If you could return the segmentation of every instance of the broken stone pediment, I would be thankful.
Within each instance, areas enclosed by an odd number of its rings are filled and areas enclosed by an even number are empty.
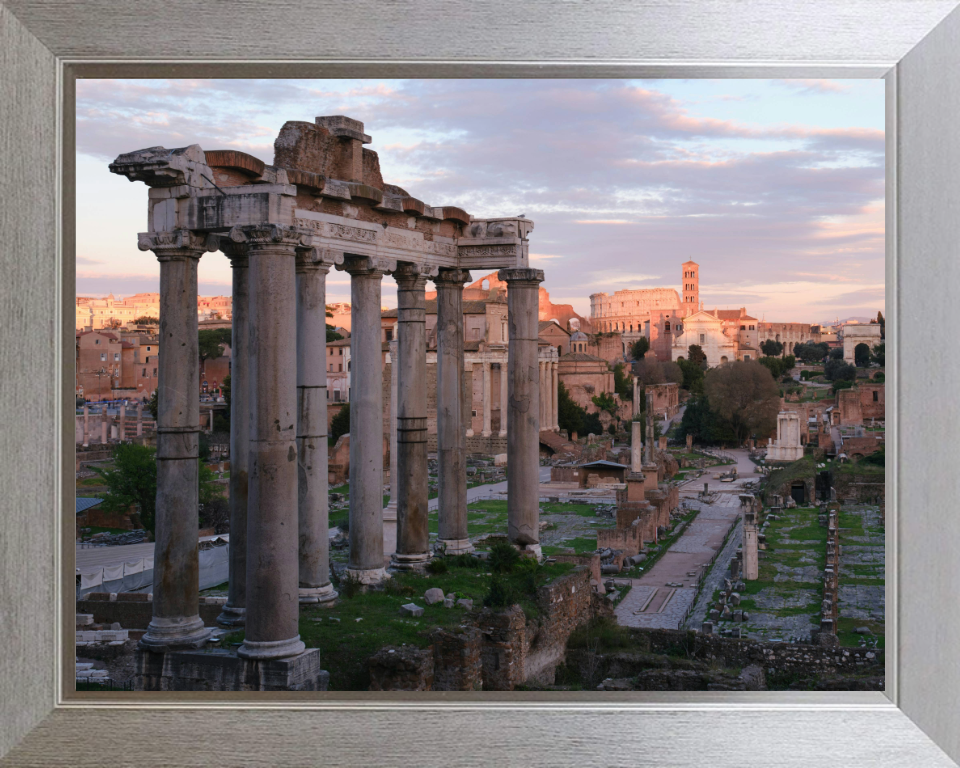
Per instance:
[[[533,228],[533,221],[520,217],[496,219],[473,220],[464,228],[464,237],[479,240],[494,238],[513,238],[526,239],[529,233]]]
[[[131,181],[142,181],[152,187],[168,187],[184,185],[200,189],[213,189],[212,173],[208,165],[203,151],[199,145],[191,145],[186,147],[169,150],[163,147],[153,147],[119,155],[109,166],[110,172],[125,176]]]

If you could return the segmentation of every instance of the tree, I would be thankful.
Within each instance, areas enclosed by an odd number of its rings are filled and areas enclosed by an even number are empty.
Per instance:
[[[702,393],[703,389],[704,370],[700,365],[688,360],[679,360],[677,364],[682,373],[682,379],[681,386],[693,394],[697,394]]]
[[[676,362],[670,361],[661,363],[661,365],[664,377],[667,382],[681,384],[684,379],[684,375],[682,369]]]
[[[341,334],[336,331],[335,326],[329,325],[331,324],[326,324],[326,342],[329,343],[333,341],[341,340],[344,338]],[[328,311],[327,316],[332,318],[332,314]]]
[[[855,365],[858,367],[868,367],[870,360],[870,347],[864,343],[856,344],[854,351]]]
[[[837,348],[829,351],[829,359],[842,359],[843,356],[843,352],[842,348]]]
[[[751,434],[770,435],[775,428],[780,405],[778,386],[769,370],[756,361],[734,361],[726,365],[707,371],[704,383],[704,390],[711,408],[715,413],[730,422],[739,445]]]
[[[616,394],[619,395],[622,401],[632,401],[633,397],[633,386],[632,377],[626,373],[626,367],[625,363],[621,362],[614,365],[614,381]]]
[[[787,355],[782,358],[785,366],[783,371],[788,371],[795,367],[796,361],[795,355],[791,354],[792,355]]]
[[[605,392],[603,392],[598,395],[591,398],[592,403],[601,411],[606,411],[616,418],[617,414],[617,404],[612,394]]]
[[[703,394],[692,398],[687,405],[679,427],[679,436],[685,438],[688,434],[693,436],[696,442],[705,444],[724,443],[731,443],[736,441],[736,435],[730,423],[717,415],[710,407],[709,402]]]
[[[152,394],[146,406],[154,421],[158,421],[158,389],[155,389]]]
[[[343,434],[349,434],[350,428],[350,405],[345,403],[331,421],[330,430],[330,441],[334,444]]]
[[[93,468],[95,472],[103,478],[108,491],[101,507],[106,511],[126,511],[133,507],[137,507],[143,527],[152,532],[155,528],[155,520],[157,484],[157,470],[154,448],[128,443],[120,443],[113,450],[114,469]]]
[[[758,359],[759,363],[768,369],[773,377],[777,378],[781,377],[785,369],[783,360],[779,357],[767,356]]]
[[[781,342],[774,340],[766,340],[760,344],[760,351],[766,356],[780,356],[783,350],[783,345]]]
[[[809,364],[822,362],[824,358],[828,355],[829,347],[825,342],[816,343],[808,342],[808,343],[795,344],[793,352],[795,357]]]
[[[852,381],[856,379],[856,368],[840,359],[830,358],[824,366],[824,375],[827,380],[832,382],[838,380],[848,380]]]
[[[225,345],[230,345],[231,341],[231,329],[227,328],[220,329],[203,329],[198,332],[199,352],[199,357],[202,365],[204,360],[217,358],[223,355]]]
[[[643,358],[646,353],[650,348],[649,340],[644,336],[634,341],[630,348],[631,357],[635,360],[639,360]]]
[[[689,346],[688,351],[688,357],[689,361],[702,367],[706,367],[707,360],[706,356],[702,349],[699,345],[694,344]]]
[[[885,342],[881,342],[873,347],[871,354],[871,360],[882,367],[885,366]]]
[[[832,391],[835,395],[839,390],[849,389],[853,387],[853,381],[845,379],[837,379],[832,382]]]
[[[159,318],[147,315],[145,315],[134,319],[132,323],[139,325],[159,325]]]
[[[655,359],[649,358],[644,358],[634,364],[633,368],[635,376],[641,386],[647,386],[665,383],[665,377],[661,363]]]
[[[875,323],[881,325],[881,340],[885,339],[885,319],[883,313],[878,311],[877,317],[875,321],[871,321],[871,323]]]
[[[562,381],[558,383],[558,423],[561,430],[566,430],[568,435],[572,437],[574,433],[581,434],[583,433],[585,411],[571,399],[567,390]]]

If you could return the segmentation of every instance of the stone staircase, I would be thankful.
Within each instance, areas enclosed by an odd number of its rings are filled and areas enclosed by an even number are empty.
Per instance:
[[[558,433],[551,431],[545,430],[539,432],[539,442],[553,451],[555,456],[562,456],[569,455],[572,460],[579,460],[582,451],[580,446],[565,439]]]

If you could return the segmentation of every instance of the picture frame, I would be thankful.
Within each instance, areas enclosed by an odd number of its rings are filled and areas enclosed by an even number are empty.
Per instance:
[[[960,639],[955,585],[960,584],[960,516],[952,514],[954,441],[960,413],[950,398],[960,365],[948,352],[960,308],[951,289],[958,284],[960,169],[960,15],[957,0],[690,1],[475,3],[460,1],[383,4],[365,0],[303,4],[269,0],[231,4],[177,0],[149,5],[123,0],[57,4],[35,0],[0,0],[0,317],[5,334],[0,356],[2,528],[0,532],[0,615],[5,638],[0,666],[0,766],[201,765],[482,765],[805,766],[821,761],[843,766],[950,766],[960,759],[960,666],[954,662]],[[142,694],[79,699],[72,695],[72,539],[71,413],[73,360],[69,309],[74,282],[74,80],[80,77],[886,77],[887,102],[887,334],[892,353],[887,382],[894,411],[888,419],[887,692],[797,693],[342,694],[183,694],[174,700]]]

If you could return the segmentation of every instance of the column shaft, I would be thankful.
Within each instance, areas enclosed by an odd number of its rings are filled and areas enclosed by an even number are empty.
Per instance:
[[[185,231],[140,235],[140,248],[154,250],[160,262],[160,350],[158,364],[157,478],[153,599],[153,616],[139,646],[156,651],[202,646],[210,635],[199,616],[198,496],[199,486],[199,397],[198,393],[199,357],[197,305],[197,271],[199,259],[211,240]]]
[[[464,389],[464,336],[462,303],[463,285],[470,280],[469,272],[462,270],[442,270],[436,279],[438,312],[437,323],[438,343],[437,362],[437,414],[439,479],[439,529],[438,542],[445,547],[447,553],[459,553],[472,551],[467,529],[465,429],[462,400]]]
[[[501,362],[500,365],[500,424],[499,437],[506,437],[508,433],[508,393],[509,389],[508,380],[508,364]]]
[[[403,570],[421,567],[430,559],[428,522],[427,419],[425,294],[426,279],[417,269],[402,265],[394,275],[398,286],[397,399],[397,478],[391,489],[397,493],[397,546],[392,558],[392,566]]]
[[[329,546],[326,339],[325,283],[330,264],[323,262],[320,252],[312,249],[298,250],[296,266],[296,287],[297,420],[299,567],[299,603],[328,603],[338,597],[330,581]]]
[[[89,444],[89,406],[85,403],[83,407],[83,434],[82,443],[83,447],[87,447]]]
[[[365,584],[379,584],[385,577],[383,546],[383,433],[381,331],[380,323],[382,270],[368,268],[367,259],[353,259],[347,269],[351,276],[351,377],[350,412],[350,509],[349,528],[350,550],[347,574]]]
[[[386,427],[389,437],[389,455],[390,459],[389,482],[390,495],[388,504],[384,507],[383,514],[384,525],[383,532],[384,557],[391,556],[396,552],[398,492],[397,483],[398,467],[397,463],[398,453],[397,430],[398,384],[398,340],[394,339],[389,344],[390,366],[390,393],[389,422]]]
[[[483,364],[483,429],[482,433],[483,437],[488,437],[492,434],[491,421],[491,410],[492,406],[491,387],[491,363],[484,361]]]
[[[224,626],[240,626],[244,624],[247,604],[246,583],[249,445],[250,398],[249,385],[249,261],[245,247],[225,242],[221,247],[230,259],[232,270],[232,312],[230,390],[230,458],[229,502],[230,508],[229,581],[227,602],[217,621]]]
[[[269,659],[296,656],[305,649],[298,632],[298,468],[296,440],[297,413],[295,324],[296,320],[295,250],[300,236],[292,227],[244,227],[241,232],[231,232],[231,239],[243,239],[249,246],[249,292],[250,312],[248,321],[250,414],[247,543],[247,592],[246,635],[238,653],[242,658]]]
[[[559,393],[559,362],[555,361],[552,366],[552,402],[553,406],[552,419],[553,430],[559,432],[559,417],[558,413]]]
[[[509,346],[508,517],[508,535],[511,542],[539,556],[539,427],[540,389],[538,355],[538,288],[544,277],[541,270],[513,268],[499,270],[498,277],[508,283]]]

